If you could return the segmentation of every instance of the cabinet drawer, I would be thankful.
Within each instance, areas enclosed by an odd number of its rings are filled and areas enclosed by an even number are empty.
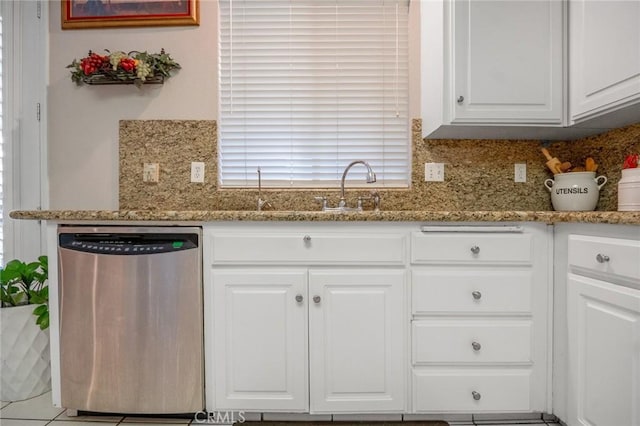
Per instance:
[[[457,233],[439,232],[437,233],[413,233],[411,239],[411,257],[412,263],[434,263],[457,264],[528,264],[532,263],[533,241],[530,234],[509,234]]]
[[[413,388],[414,408],[416,412],[446,412],[450,411],[463,412],[524,412],[531,411],[530,390],[531,372],[525,369],[511,370],[487,370],[465,369],[455,370],[415,369],[413,373]],[[474,399],[474,392],[476,392],[479,399]]]
[[[568,254],[570,268],[577,274],[592,275],[606,280],[619,281],[630,281],[634,283],[640,283],[640,240],[635,240],[577,235],[569,235]],[[640,239],[640,228],[637,235]]]
[[[531,321],[525,320],[504,321],[500,320],[483,321],[473,320],[456,321],[452,320],[423,320],[412,322],[412,355],[414,364],[441,363],[531,363],[531,348],[532,328]]]
[[[412,272],[412,314],[450,313],[530,313],[532,303],[531,299],[533,275],[530,269],[500,271],[484,270],[480,269],[464,270],[438,269],[424,268],[418,271],[414,268]]]
[[[216,264],[236,264],[240,263],[263,264],[269,263],[292,264],[360,264],[392,265],[404,263],[406,247],[405,238],[402,234],[350,234],[312,233],[297,232],[272,234],[216,233],[212,235],[212,261]]]

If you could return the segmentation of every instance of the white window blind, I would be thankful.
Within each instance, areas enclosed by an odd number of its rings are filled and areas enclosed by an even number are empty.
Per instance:
[[[344,168],[353,160],[368,161],[376,173],[378,186],[408,186],[410,166],[410,138],[408,112],[408,0],[220,0],[220,109],[219,136],[220,180],[223,187],[256,186],[257,168],[261,169],[263,185],[275,187],[332,187],[338,185]],[[364,183],[365,167],[353,167],[348,179]]]

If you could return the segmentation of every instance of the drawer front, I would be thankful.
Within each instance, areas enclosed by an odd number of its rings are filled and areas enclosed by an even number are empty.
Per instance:
[[[531,352],[532,325],[530,320],[487,320],[483,321],[473,320],[454,321],[450,320],[423,320],[412,322],[412,355],[414,364],[443,363],[532,363]]]
[[[574,235],[569,235],[568,251],[570,269],[579,274],[593,275],[599,278],[636,282],[640,284],[640,228],[638,228],[638,240],[629,240],[625,239]]]
[[[411,255],[412,263],[474,264],[531,264],[533,252],[533,241],[530,234],[515,234],[451,233],[445,232],[443,233],[413,233],[411,240]]]
[[[412,272],[412,314],[455,313],[527,313],[531,312],[532,302],[531,298],[533,277],[532,271],[528,269],[503,271],[475,270],[425,269],[418,270],[414,268]]]
[[[530,390],[531,372],[525,369],[515,370],[437,370],[433,369],[425,370],[416,369],[413,373],[413,388],[414,408],[416,412],[526,412],[531,411]]]
[[[212,260],[214,264],[237,264],[241,263],[262,264],[284,263],[289,264],[355,264],[398,265],[404,263],[406,247],[404,234],[350,234],[312,233],[294,233],[262,234],[226,233],[215,233],[212,237]]]

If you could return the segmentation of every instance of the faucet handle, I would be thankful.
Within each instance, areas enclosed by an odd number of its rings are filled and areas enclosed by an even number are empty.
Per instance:
[[[315,200],[321,203],[321,207],[323,211],[327,209],[327,198],[323,196],[317,196],[313,198],[315,199]]]
[[[373,200],[374,207],[374,211],[380,211],[381,197],[377,190],[372,190],[370,193]]]

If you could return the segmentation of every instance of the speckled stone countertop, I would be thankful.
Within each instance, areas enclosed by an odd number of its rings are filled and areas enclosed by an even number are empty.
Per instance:
[[[297,211],[218,211],[212,210],[190,211],[130,210],[33,210],[11,211],[10,217],[15,219],[34,220],[46,220],[64,222],[103,222],[107,221],[130,222],[196,222],[201,223],[223,221],[312,221],[316,222],[329,221],[377,221],[400,222],[533,222],[556,223],[564,222],[606,224],[623,224],[640,225],[640,211],[628,212],[609,211],[569,212],[545,211],[383,211],[345,212]]]

